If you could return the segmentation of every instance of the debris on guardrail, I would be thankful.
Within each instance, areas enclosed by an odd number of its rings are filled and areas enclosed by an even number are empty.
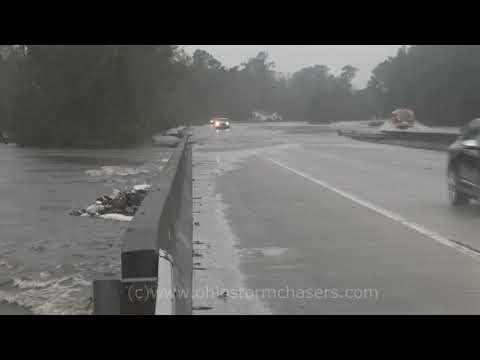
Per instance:
[[[130,190],[126,191],[122,191],[115,189],[111,195],[103,195],[97,198],[95,202],[83,209],[71,211],[70,215],[77,216],[86,216],[103,218],[107,220],[128,221],[132,220],[133,217],[152,186],[145,184],[136,185]]]

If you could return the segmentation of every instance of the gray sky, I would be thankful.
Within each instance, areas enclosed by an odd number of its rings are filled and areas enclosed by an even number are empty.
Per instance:
[[[333,73],[337,74],[343,66],[349,64],[360,69],[354,82],[355,87],[360,88],[365,87],[371,72],[376,65],[384,60],[389,56],[394,56],[401,45],[185,45],[185,50],[191,54],[198,48],[203,49],[209,52],[226,66],[231,67],[246,61],[248,58],[253,57],[260,51],[265,50],[269,53],[271,60],[276,63],[276,70],[285,73],[292,73],[297,71],[306,66],[319,65],[326,65],[330,67]]]

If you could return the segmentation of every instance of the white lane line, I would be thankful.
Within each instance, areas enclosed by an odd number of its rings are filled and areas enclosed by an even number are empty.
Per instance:
[[[468,255],[480,261],[480,251],[476,250],[458,242],[449,239],[440,234],[421,225],[408,220],[400,215],[369,202],[365,200],[361,199],[354,195],[339,189],[323,181],[317,179],[305,173],[292,168],[287,165],[273,159],[265,157],[265,159],[270,161],[279,166],[329,190],[372,211],[401,224],[427,237],[444,245],[452,248],[466,255]]]

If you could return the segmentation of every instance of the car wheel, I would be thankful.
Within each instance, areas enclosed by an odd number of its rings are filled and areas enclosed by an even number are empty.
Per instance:
[[[459,206],[464,205],[469,202],[470,197],[466,194],[459,191],[458,190],[456,184],[456,175],[454,171],[449,171],[448,176],[448,191],[449,201],[452,206]]]

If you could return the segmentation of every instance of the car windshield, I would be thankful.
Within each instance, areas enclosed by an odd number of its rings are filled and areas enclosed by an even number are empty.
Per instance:
[[[480,314],[480,97],[480,45],[174,45],[62,44],[50,45],[0,45],[0,314],[93,315],[236,314],[283,315]],[[342,13],[336,14],[341,29]]]

